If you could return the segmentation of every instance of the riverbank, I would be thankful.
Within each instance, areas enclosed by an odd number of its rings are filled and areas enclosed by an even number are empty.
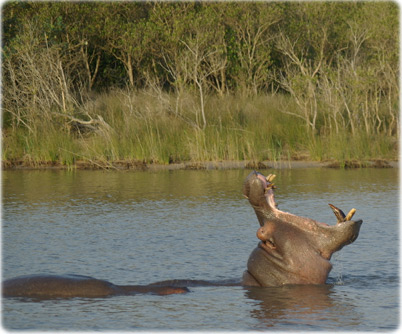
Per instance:
[[[216,169],[220,170],[229,169],[254,169],[258,170],[269,169],[286,169],[309,168],[399,168],[399,161],[395,160],[391,161],[380,159],[364,161],[351,160],[341,162],[337,161],[301,161],[291,160],[287,161],[283,160],[275,161],[239,161],[187,162],[164,164],[146,163],[142,161],[128,160],[123,160],[111,162],[97,161],[77,161],[72,165],[64,165],[57,162],[42,162],[33,164],[23,160],[13,161],[2,161],[2,170],[40,170],[44,169],[87,170],[118,170],[122,171],[127,170],[145,171],[180,170],[212,170]]]
[[[221,161],[242,161],[246,164],[251,161],[286,161],[283,165],[288,165],[287,161],[326,161],[341,166],[356,165],[360,166],[377,159],[393,161],[398,159],[398,133],[368,133],[363,129],[356,130],[354,134],[346,129],[337,133],[333,125],[320,118],[322,124],[315,134],[308,132],[301,118],[287,114],[282,110],[297,110],[297,106],[292,98],[283,94],[246,97],[229,95],[221,97],[209,96],[206,105],[207,124],[204,130],[197,125],[198,111],[196,96],[192,95],[178,97],[173,94],[164,94],[162,102],[148,91],[126,93],[122,90],[96,95],[92,102],[80,110],[81,120],[76,117],[67,122],[59,113],[50,119],[42,118],[33,121],[29,129],[18,127],[2,128],[2,159],[4,168],[44,168],[91,169],[95,168],[136,169],[148,169],[157,164],[169,169],[177,164],[182,168],[219,166]],[[174,108],[178,100],[181,106],[176,112]],[[211,163],[197,163],[207,161]]]
[[[294,99],[283,94],[272,95],[268,94],[250,97],[227,95],[222,97],[208,96],[205,112],[208,122],[204,129],[200,127],[197,100],[194,94],[179,96],[163,93],[160,100],[149,91],[133,92],[120,90],[97,95],[72,118],[67,120],[59,113],[48,119],[39,117],[32,120],[30,127],[4,127],[2,133],[2,154],[3,168],[51,168],[82,169],[150,169],[156,166],[166,169],[199,169],[218,168],[222,165],[240,165],[253,161],[283,166],[304,161],[317,161],[342,167],[370,165],[370,161],[382,160],[393,161],[398,159],[398,136],[396,132],[367,133],[364,129],[356,129],[353,134],[347,129],[337,132],[333,124],[320,117],[320,128],[313,134],[309,132],[301,118],[287,114],[284,110],[298,110]],[[180,102],[180,108],[175,109],[175,105]]]

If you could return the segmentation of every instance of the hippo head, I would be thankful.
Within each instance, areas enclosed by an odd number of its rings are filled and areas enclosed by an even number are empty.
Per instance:
[[[352,209],[346,216],[340,209],[330,205],[338,220],[337,225],[330,225],[316,221],[312,219],[298,216],[279,210],[276,204],[273,191],[275,187],[272,182],[274,175],[264,176],[257,172],[253,172],[244,180],[243,193],[255,210],[260,226],[257,232],[257,236],[260,241],[257,248],[251,253],[247,265],[247,270],[243,275],[243,285],[268,287],[288,284],[324,284],[332,267],[329,261],[333,253],[339,250],[344,246],[353,242],[358,236],[362,220],[350,221],[356,210]]]

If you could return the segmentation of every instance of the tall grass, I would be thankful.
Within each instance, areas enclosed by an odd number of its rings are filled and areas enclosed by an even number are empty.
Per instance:
[[[141,91],[137,92],[118,90],[96,96],[91,102],[84,106],[82,112],[93,117],[101,116],[107,126],[94,129],[82,127],[66,126],[65,120],[56,118],[51,122],[38,119],[30,131],[21,128],[7,129],[3,132],[3,160],[22,160],[34,166],[44,162],[56,162],[64,165],[73,166],[77,160],[102,162],[106,163],[121,160],[166,164],[174,162],[196,161],[247,160],[258,161],[288,159],[322,160],[331,159],[342,161],[351,159],[396,158],[397,154],[394,138],[385,136],[372,137],[362,132],[353,136],[349,133],[335,135],[325,134],[313,136],[306,133],[305,122],[283,112],[283,108],[296,108],[290,97],[279,95],[263,95],[251,97],[228,95],[222,97],[214,96],[208,97],[205,106],[207,125],[204,130],[197,126],[198,99],[196,95],[188,94],[176,95],[150,91]]]

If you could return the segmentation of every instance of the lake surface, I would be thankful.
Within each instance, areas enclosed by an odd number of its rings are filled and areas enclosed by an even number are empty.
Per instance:
[[[99,171],[3,171],[2,252],[2,279],[28,274],[77,274],[91,276],[118,284],[146,284],[160,280],[177,279],[240,280],[249,255],[258,242],[256,232],[259,226],[253,210],[241,193],[242,182],[251,170],[208,171],[113,172]],[[143,295],[91,299],[82,298],[46,300],[42,301],[13,298],[2,299],[2,326],[10,330],[187,330],[271,330],[378,331],[395,330],[399,324],[399,169],[370,169],[340,170],[312,169],[270,170],[264,172],[277,174],[276,200],[282,210],[332,224],[337,222],[327,203],[331,203],[347,212],[354,206],[357,210],[355,218],[364,220],[358,240],[334,255],[331,261],[334,266],[326,286],[292,286],[276,288],[210,287],[192,287],[190,293],[169,296]]]

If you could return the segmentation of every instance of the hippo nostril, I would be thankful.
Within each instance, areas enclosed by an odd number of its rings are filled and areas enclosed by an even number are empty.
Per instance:
[[[258,229],[256,234],[257,238],[264,242],[268,241],[269,240],[273,240],[273,235],[275,228],[273,224],[268,221],[266,222],[265,222],[263,226],[262,226]]]
[[[261,240],[262,241],[266,241],[265,232],[263,227],[262,227],[258,229],[257,234],[257,238]]]

